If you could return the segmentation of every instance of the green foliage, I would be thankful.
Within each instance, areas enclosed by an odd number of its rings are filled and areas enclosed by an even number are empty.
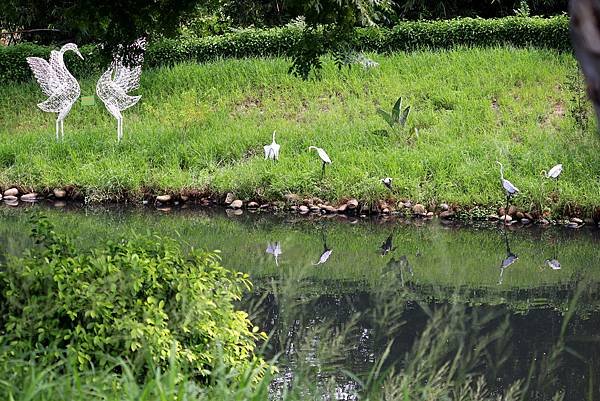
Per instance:
[[[232,272],[222,267],[216,254],[192,249],[187,255],[175,241],[152,236],[140,237],[101,244],[89,251],[78,250],[68,238],[57,234],[47,218],[38,216],[32,236],[37,246],[26,252],[24,256],[10,260],[0,271],[0,324],[1,330],[0,342],[10,345],[10,354],[39,351],[47,363],[60,359],[60,350],[65,349],[81,368],[111,365],[117,357],[158,367],[167,366],[171,357],[179,365],[201,376],[206,376],[221,362],[230,370],[237,371],[262,361],[254,356],[255,342],[264,336],[250,322],[246,313],[234,309],[234,304],[250,286],[247,275]]]
[[[509,45],[522,47],[533,46],[567,51],[571,49],[568,30],[568,19],[565,15],[547,19],[515,17],[488,20],[467,18],[454,20],[403,22],[391,29],[374,27],[358,28],[348,32],[331,26],[301,29],[295,26],[262,30],[258,29],[248,29],[222,35],[202,38],[163,39],[150,43],[145,60],[146,67],[154,67],[166,64],[170,65],[187,60],[202,62],[223,58],[293,56],[291,71],[299,76],[306,78],[312,69],[318,70],[322,64],[319,57],[330,51],[340,59],[350,50],[386,53],[400,51],[411,51],[424,48],[439,49],[461,46],[486,46]],[[29,79],[32,75],[24,57],[31,56],[47,57],[53,48],[24,44],[19,46],[0,47],[0,84]],[[84,46],[82,54],[86,57],[83,61],[72,55],[66,55],[66,63],[75,76],[84,76],[101,71],[104,65],[103,56],[94,46]]]
[[[4,28],[13,29],[18,28],[22,30],[46,28],[55,28],[62,32],[62,37],[86,43],[99,42],[106,44],[104,49],[109,53],[118,43],[129,43],[141,36],[169,35],[176,33],[183,18],[195,9],[198,0],[122,0],[116,5],[112,0],[83,0],[66,2],[58,0],[4,0],[0,5],[0,31]],[[48,37],[44,35],[33,37],[42,43],[48,43]]]
[[[380,116],[385,120],[392,129],[404,128],[411,108],[407,106],[402,110],[402,97],[399,97],[395,103],[392,109],[391,113],[389,113],[380,108],[377,111]]]
[[[514,201],[521,208],[551,207],[553,216],[575,213],[580,206],[582,215],[592,216],[600,202],[600,182],[589,175],[600,170],[600,148],[594,118],[585,132],[578,130],[571,115],[563,113],[572,94],[565,84],[565,78],[575,66],[573,55],[550,50],[506,48],[479,48],[399,53],[388,56],[366,54],[380,65],[372,69],[354,68],[340,75],[331,60],[325,59],[322,81],[300,81],[287,74],[289,59],[220,60],[204,64],[186,63],[144,71],[139,92],[143,100],[126,112],[124,141],[118,144],[114,136],[116,122],[99,101],[92,108],[76,104],[65,122],[65,141],[53,141],[54,116],[34,106],[45,98],[36,82],[0,86],[0,157],[7,168],[0,168],[0,188],[16,186],[44,194],[50,188],[74,186],[87,202],[122,201],[140,202],[142,197],[167,193],[197,196],[222,195],[232,191],[241,200],[276,201],[290,193],[336,202],[352,197],[373,204],[390,197],[415,201],[491,207],[502,205],[502,190],[498,183],[499,170],[494,160],[508,160],[504,173],[522,192]],[[413,110],[406,127],[419,130],[419,137],[409,148],[372,133],[389,127],[376,112],[377,107],[390,108],[401,94],[409,97]],[[314,143],[325,149],[334,161],[324,181],[319,181],[318,166],[307,148]],[[553,187],[538,174],[559,162],[566,166],[560,180],[558,197],[551,197]],[[261,154],[274,129],[283,150],[278,163],[265,163]],[[93,94],[97,78],[81,79],[82,94]],[[379,180],[387,176],[393,177],[395,190],[391,195]]]
[[[571,92],[571,96],[569,106],[569,112],[580,130],[584,131],[588,128],[590,117],[589,99],[587,93],[585,82],[580,69],[575,68],[567,75],[566,86]]]

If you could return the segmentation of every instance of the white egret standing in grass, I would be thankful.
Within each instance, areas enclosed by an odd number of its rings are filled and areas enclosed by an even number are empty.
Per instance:
[[[264,148],[265,156],[265,160],[269,159],[274,160],[278,160],[279,155],[280,145],[275,142],[275,135],[276,131],[273,131],[272,138],[272,143],[269,145],[265,145]]]
[[[388,177],[384,177],[386,178],[381,179],[381,181],[388,189],[392,190],[392,178]]]
[[[59,51],[52,50],[50,56],[50,62],[38,57],[27,57],[26,60],[33,72],[43,92],[49,98],[38,104],[39,108],[46,112],[58,113],[56,121],[56,139],[59,140],[59,128],[60,126],[61,137],[64,138],[64,120],[70,111],[73,105],[80,96],[80,87],[76,79],[66,68],[63,58],[64,53],[69,50],[75,52],[82,60],[83,58],[76,45],[72,43],[65,44]]]
[[[503,164],[498,161],[496,161],[500,166],[501,182],[504,189],[506,193],[506,202],[505,217],[508,213],[509,203],[510,198],[520,192],[519,189],[515,186],[509,181],[504,178],[503,173]],[[505,222],[506,225],[506,216],[504,220]]]
[[[554,166],[546,173],[546,178],[557,179],[558,179],[563,170],[563,166],[562,164],[558,164]]]
[[[555,190],[558,191],[558,180],[560,175],[561,175],[563,168],[562,164],[558,164],[554,166],[545,174],[546,179],[547,178],[553,179],[556,181]]]
[[[317,151],[318,155],[322,161],[322,178],[324,177],[325,173],[325,168],[326,164],[331,164],[332,162],[330,158],[324,149],[314,146],[309,146],[308,150],[314,149]]]

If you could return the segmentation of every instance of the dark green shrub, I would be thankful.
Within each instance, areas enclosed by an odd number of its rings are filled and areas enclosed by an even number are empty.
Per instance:
[[[112,358],[123,358],[133,361],[151,361],[151,366],[166,366],[173,356],[179,365],[205,377],[221,360],[227,368],[239,370],[251,363],[263,363],[254,353],[256,341],[265,337],[249,321],[246,312],[234,310],[234,304],[250,285],[246,275],[232,272],[222,267],[216,254],[194,250],[185,253],[175,241],[158,237],[125,239],[118,242],[108,242],[88,251],[78,250],[70,240],[57,234],[47,219],[40,217],[33,231],[33,239],[37,245],[22,257],[10,260],[0,268],[0,343],[8,345],[13,355],[37,351],[50,361],[60,359],[60,355],[47,355],[48,350],[66,350],[82,367],[110,365]]]
[[[541,47],[567,51],[571,49],[568,28],[568,16],[559,16],[550,18],[511,17],[496,19],[467,18],[451,20],[402,22],[393,28],[358,28],[353,32],[352,45],[357,50],[376,52],[408,51],[423,48],[450,48],[456,46],[489,46],[504,45]],[[187,60],[203,62],[219,58],[290,56],[296,45],[303,39],[309,44],[326,45],[330,42],[323,39],[323,29],[311,30],[308,42],[299,27],[268,29],[247,29],[223,35],[194,39],[166,39],[149,44],[144,65],[151,67],[170,65]],[[26,44],[8,47],[0,47],[0,83],[31,79],[32,75],[25,61],[26,56],[38,56],[47,57],[52,48]],[[68,68],[78,77],[100,72],[107,64],[94,46],[83,46],[84,61],[71,54],[66,55]]]

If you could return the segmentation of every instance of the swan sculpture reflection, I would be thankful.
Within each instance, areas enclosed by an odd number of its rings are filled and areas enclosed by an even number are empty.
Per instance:
[[[36,78],[43,92],[49,98],[37,105],[40,109],[46,112],[58,113],[56,121],[56,139],[59,140],[59,128],[60,126],[61,137],[64,138],[64,120],[79,97],[81,92],[80,87],[76,79],[68,70],[65,65],[63,56],[65,52],[72,51],[78,55],[82,60],[83,58],[76,44],[68,43],[63,46],[59,51],[55,50],[51,51],[49,62],[39,57],[27,57],[26,59]]]

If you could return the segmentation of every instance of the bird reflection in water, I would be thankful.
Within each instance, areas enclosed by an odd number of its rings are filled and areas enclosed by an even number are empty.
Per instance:
[[[506,257],[502,260],[500,268],[500,274],[499,278],[498,285],[502,284],[503,278],[504,270],[510,266],[518,260],[518,255],[511,252],[507,235],[506,230],[502,230],[503,235],[505,240],[506,248]]]
[[[551,258],[553,259],[547,259],[545,260],[545,264],[551,268],[553,270],[559,270],[561,269],[561,265],[559,261],[555,258]]]
[[[559,270],[561,269],[561,265],[557,258],[557,243],[558,241],[555,237],[552,241],[553,247],[553,254],[552,258],[545,259],[544,264],[549,267],[553,270]]]
[[[380,248],[380,254],[381,256],[385,256],[396,249],[393,245],[393,233],[391,233],[386,239],[383,243]]]
[[[398,274],[403,287],[405,284],[405,280],[404,273],[406,269],[412,278],[414,275],[412,267],[409,262],[406,255],[402,255],[399,259],[392,257],[386,265],[386,269],[391,272],[394,272]]]
[[[276,266],[279,266],[278,261],[278,256],[282,254],[282,250],[279,241],[273,243],[269,242],[266,251],[266,253],[270,254],[274,256]]]
[[[320,256],[319,260],[317,263],[313,263],[314,266],[326,263],[331,255],[332,251],[327,245],[327,243],[326,236],[324,231],[322,231],[323,252]]]

